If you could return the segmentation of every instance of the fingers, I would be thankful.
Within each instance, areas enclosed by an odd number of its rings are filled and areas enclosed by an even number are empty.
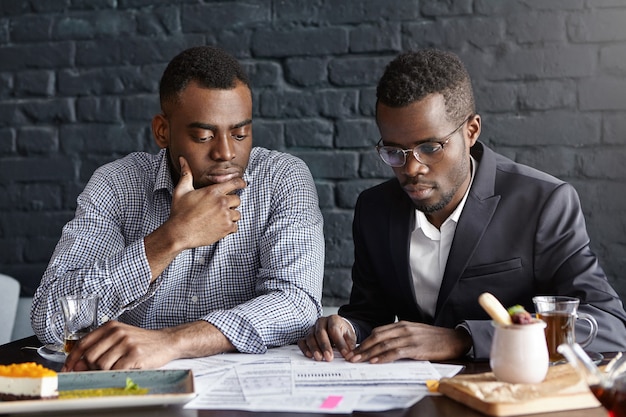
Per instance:
[[[234,178],[222,183],[208,185],[201,188],[195,189],[191,169],[185,158],[179,157],[181,173],[180,180],[174,189],[170,216],[164,227],[168,234],[179,240],[179,246],[185,248],[192,248],[210,245],[230,234],[238,232],[238,223],[241,218],[241,212],[237,210],[242,201],[236,191],[246,187],[246,182],[240,177]]]
[[[409,337],[412,335],[407,333],[405,328],[399,323],[396,323],[379,327],[374,329],[369,337],[368,337],[356,348],[351,356],[348,360],[354,363],[359,362],[382,363],[388,363],[407,356],[406,350],[411,348],[411,343],[418,344]]]
[[[220,193],[227,194],[234,194],[237,190],[242,189],[247,187],[247,183],[241,178],[237,177],[223,183],[215,184],[214,187],[218,189]]]
[[[180,172],[180,178],[178,183],[175,188],[175,193],[177,189],[179,194],[184,194],[194,190],[193,181],[193,175],[189,164],[183,156],[179,156]],[[216,189],[222,194],[234,194],[237,190],[245,188],[247,184],[242,178],[238,177],[222,183],[212,185]]]
[[[119,323],[114,321],[110,321],[83,338],[78,342],[68,356],[62,371],[108,370],[113,369],[139,369],[144,368],[146,359],[150,359],[150,355],[144,347],[154,345],[154,340],[145,338],[154,332]]]
[[[88,363],[85,361],[81,359],[75,364],[71,370],[67,370],[70,371],[77,371],[75,372],[87,371],[91,370]],[[66,370],[62,370],[65,372],[66,372]]]
[[[305,338],[298,341],[298,345],[304,355],[317,361],[325,360],[330,361],[333,359],[332,346],[327,334],[326,329],[327,317],[320,317],[309,331]]]
[[[79,340],[66,359],[65,364],[62,371],[79,371],[101,369],[111,369],[112,364],[109,356],[108,360],[105,355],[108,351],[120,345],[120,340],[115,330],[119,323],[114,321],[109,321]]]
[[[330,338],[335,347],[341,354],[346,359],[352,356],[356,345],[356,335],[352,326],[346,319],[338,315],[333,315],[329,317],[328,331]]]
[[[327,327],[329,322],[327,317],[320,317],[317,321],[312,331],[307,338],[307,342],[313,353],[313,356],[316,361],[324,361],[331,362],[334,358],[332,344],[329,338]]]
[[[237,190],[245,188],[247,184],[242,178],[238,177],[222,183],[215,184],[205,187],[204,195],[225,196],[233,196],[225,201],[228,201],[227,207],[231,209],[238,207],[240,203],[239,197],[235,194]],[[181,173],[179,181],[174,190],[174,198],[177,199],[190,192],[195,190],[193,183],[193,175],[188,163],[184,157],[180,155],[179,160],[181,168]]]
[[[313,353],[309,347],[305,338],[303,338],[298,340],[297,344],[301,351],[305,356],[309,358],[313,358]]]
[[[305,338],[298,341],[298,346],[304,355],[317,361],[332,361],[334,358],[333,345],[337,348],[344,357],[350,354],[355,347],[356,337],[350,324],[344,319],[336,314],[331,316],[319,318],[314,326],[309,332]]]
[[[240,198],[236,195],[226,195],[222,197],[225,199],[222,203],[222,215],[223,217],[219,217],[219,215],[214,216],[211,220],[215,222],[218,222],[220,218],[222,218],[222,226],[224,229],[224,235],[237,232],[238,230],[238,222],[241,218],[241,212],[237,209],[240,203]]]
[[[472,340],[467,332],[452,329],[405,321],[400,321],[392,324],[375,328],[369,337],[364,340],[354,352],[353,356],[348,359],[352,362],[386,363],[401,359],[428,360],[447,360],[457,358],[465,354],[471,346]]]
[[[193,180],[194,180],[192,171],[187,161],[183,156],[179,156],[180,172],[180,178],[178,183],[175,188],[174,192],[179,195],[182,195],[194,190]],[[234,194],[239,189],[244,189],[247,185],[246,183],[242,178],[238,177],[225,182],[212,185],[222,194]]]
[[[86,351],[92,346],[101,343],[103,335],[102,326],[82,338],[77,342],[72,350],[68,355],[61,371],[63,372],[89,370],[90,368],[83,358]]]
[[[188,163],[184,157],[180,155],[179,159],[180,167],[181,172],[179,181],[174,190],[174,194],[184,194],[194,190],[193,181],[193,175],[190,168]]]
[[[106,341],[91,346],[84,354],[82,359],[84,360],[91,369],[107,370],[116,369],[117,362],[126,355],[125,351],[126,347],[123,343],[123,336],[118,332],[115,331],[107,333]]]

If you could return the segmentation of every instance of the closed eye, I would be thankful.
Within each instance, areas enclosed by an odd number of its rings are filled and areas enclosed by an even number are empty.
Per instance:
[[[208,136],[206,137],[193,137],[193,138],[196,142],[203,143],[210,141],[212,138],[213,140],[213,136]]]
[[[441,144],[437,142],[427,142],[429,143],[424,143],[420,145],[417,147],[418,151],[418,153],[425,154],[431,154],[436,152],[442,149],[443,148]]]

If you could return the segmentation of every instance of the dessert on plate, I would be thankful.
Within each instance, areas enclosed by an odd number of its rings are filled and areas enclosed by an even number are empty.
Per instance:
[[[33,362],[7,365],[0,365],[0,400],[20,400],[49,399],[58,397],[58,377],[56,372]]]

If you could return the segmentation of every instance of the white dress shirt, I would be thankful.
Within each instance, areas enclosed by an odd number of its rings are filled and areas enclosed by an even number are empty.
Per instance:
[[[415,296],[418,304],[425,314],[434,318],[438,296],[444,273],[450,249],[455,233],[458,220],[463,209],[473,181],[477,164],[472,156],[471,158],[472,167],[471,180],[462,200],[456,208],[438,229],[430,223],[423,212],[415,210],[416,221],[414,230],[411,235],[410,252],[410,265],[412,276]]]

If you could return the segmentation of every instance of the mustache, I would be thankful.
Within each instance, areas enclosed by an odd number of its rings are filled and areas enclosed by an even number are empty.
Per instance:
[[[400,183],[402,187],[425,187],[434,188],[438,185],[434,182],[427,182],[421,181],[416,178],[408,178]]]

